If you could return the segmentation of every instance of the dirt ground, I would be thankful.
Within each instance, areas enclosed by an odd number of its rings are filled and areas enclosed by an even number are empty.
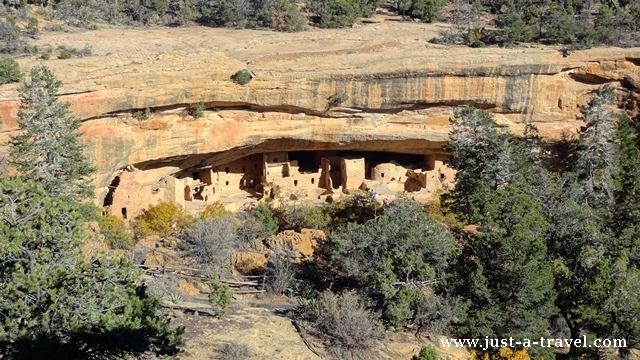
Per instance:
[[[184,351],[177,356],[186,360],[207,360],[220,358],[219,351],[225,344],[234,343],[248,347],[253,359],[296,360],[307,360],[328,359],[322,340],[305,335],[308,343],[320,356],[311,351],[302,339],[295,326],[292,317],[293,301],[285,297],[275,298],[234,300],[227,315],[221,320],[202,313],[194,314],[194,311],[164,310],[165,315],[171,318],[171,326],[185,326],[185,344]],[[461,350],[440,348],[426,338],[417,338],[411,333],[396,333],[388,336],[371,354],[372,358],[383,360],[406,360],[418,353],[422,346],[435,345],[444,358],[448,357],[453,360],[468,358],[468,352]]]

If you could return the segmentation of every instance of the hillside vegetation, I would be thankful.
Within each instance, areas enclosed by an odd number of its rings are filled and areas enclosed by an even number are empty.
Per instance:
[[[205,26],[239,28],[259,28],[291,32],[307,30],[311,26],[330,28],[351,26],[379,11],[395,13],[403,19],[430,22],[442,21],[449,25],[432,42],[480,47],[493,44],[509,46],[519,42],[538,42],[548,44],[562,44],[570,48],[587,48],[598,45],[630,47],[637,45],[637,32],[640,25],[640,5],[628,0],[616,1],[490,0],[486,1],[436,0],[310,0],[301,3],[290,0],[156,0],[111,2],[102,0],[52,1],[29,0],[20,2],[5,0],[0,9],[0,51],[6,53],[38,53],[38,49],[28,46],[28,39],[36,37],[40,31],[68,31],[69,27],[79,27],[91,30],[106,25],[145,26],[178,26],[198,24]],[[65,57],[82,56],[81,49],[65,49]]]

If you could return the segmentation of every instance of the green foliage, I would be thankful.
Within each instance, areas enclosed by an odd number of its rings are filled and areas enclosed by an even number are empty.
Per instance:
[[[81,357],[113,358],[141,354],[152,348],[159,354],[175,354],[181,343],[180,336],[184,330],[172,331],[155,313],[158,304],[146,295],[144,286],[140,286],[140,274],[133,271],[128,260],[107,255],[86,260],[79,250],[85,239],[81,215],[77,211],[76,204],[60,198],[51,198],[41,185],[17,179],[0,183],[0,292],[0,354],[8,358],[42,358],[55,354],[57,359],[74,359]]]
[[[42,55],[41,53],[40,59],[45,60],[45,61],[50,59],[50,54],[48,53],[43,53]]]
[[[327,28],[336,28],[350,26],[355,23],[356,23],[362,12],[357,2],[348,0],[329,0],[320,12],[320,26]]]
[[[442,7],[447,3],[442,0],[412,0],[410,8],[409,10],[412,17],[418,18],[427,22],[432,22],[436,20],[439,16],[441,12]]]
[[[156,205],[152,205],[133,220],[132,225],[136,238],[142,238],[151,235],[167,236],[171,234],[180,232],[188,228],[194,221],[193,217],[184,211],[181,206],[167,202],[162,202]]]
[[[479,232],[464,248],[453,269],[448,287],[457,295],[468,300],[470,307],[466,314],[454,323],[456,334],[460,335],[485,334],[490,337],[505,338],[513,337],[519,341],[525,338],[538,338],[544,335],[547,325],[547,319],[555,312],[554,303],[556,293],[553,287],[553,271],[551,263],[546,260],[547,249],[543,240],[549,225],[541,215],[539,206],[526,194],[510,186],[495,191],[490,197]]]
[[[58,102],[58,95],[62,84],[46,66],[40,64],[31,70],[30,79],[25,81],[19,89],[21,101],[17,122],[21,134],[11,137],[10,145],[11,162],[25,179],[42,183],[48,195],[79,200],[93,196],[91,177],[95,169],[86,159],[79,139],[82,134],[77,131],[80,126],[80,120],[71,114],[69,110],[70,104]]]
[[[28,21],[26,29],[26,33],[32,36],[36,36],[39,32],[39,22],[37,18],[31,17]]]
[[[243,70],[240,70],[234,74],[233,78],[235,82],[241,85],[245,85],[249,83],[252,79],[250,72],[246,69],[241,69]]]
[[[204,116],[204,112],[206,109],[204,103],[200,102],[194,106],[189,110],[190,115],[196,119],[201,118]]]
[[[418,355],[414,355],[412,359],[413,360],[437,360],[441,359],[437,351],[433,346],[429,345],[428,346],[422,347]]]
[[[11,58],[5,57],[0,57],[0,85],[21,81],[24,77],[24,74],[20,70],[19,64],[15,60]]]
[[[227,312],[232,299],[232,292],[230,288],[225,284],[221,283],[217,278],[217,274],[216,272],[209,283],[210,292],[209,297],[209,304],[213,309],[217,317],[221,318],[225,316]]]
[[[86,222],[99,221],[103,209],[90,202],[85,202],[77,204],[78,211],[83,218]]]
[[[480,221],[484,213],[488,194],[502,186],[513,181],[516,165],[511,146],[512,134],[498,132],[492,115],[485,111],[467,107],[455,113],[455,117],[451,121],[452,130],[449,136],[450,139],[446,149],[452,153],[451,162],[452,167],[457,170],[455,187],[452,191],[442,195],[442,206],[451,210],[459,220],[472,224]]]
[[[568,44],[572,43],[576,32],[577,32],[577,26],[573,17],[573,15],[563,8],[556,5],[551,7],[549,14],[544,25],[545,29],[545,34],[548,39],[553,42],[563,44]]]
[[[355,223],[362,224],[374,218],[374,217],[378,212],[382,213],[382,209],[378,203],[370,201],[370,197],[366,192],[362,191],[351,195],[341,197],[332,203],[327,211],[329,219],[329,225],[330,229],[336,229],[345,226],[349,223]]]
[[[372,297],[380,299],[378,306],[384,310],[385,319],[400,328],[411,316],[406,304],[414,299],[415,294],[403,289],[399,292],[394,283],[403,282],[408,285],[436,278],[436,274],[442,274],[454,249],[452,236],[448,234],[445,227],[428,216],[419,205],[406,199],[400,198],[395,200],[385,212],[376,219],[365,224],[350,223],[336,229],[330,236],[331,243],[330,256],[331,264],[358,280]]]
[[[6,21],[0,20],[0,53],[14,53],[23,48],[25,43],[23,39],[19,28],[15,25],[15,20],[11,21],[11,18],[7,17]]]
[[[54,32],[65,32],[67,31],[63,24],[58,23],[54,23],[51,27],[50,30]]]
[[[534,39],[535,29],[524,21],[521,15],[514,11],[507,12],[509,13],[499,15],[496,21],[497,25],[501,28],[501,30],[497,37],[500,43],[505,46],[511,46],[515,42],[529,42]]]
[[[150,108],[147,108],[143,111],[138,111],[133,114],[133,117],[139,121],[145,121],[149,119],[151,114],[151,112]]]
[[[66,50],[62,50],[58,56],[59,59],[68,59],[72,57],[73,56],[71,52]]]
[[[100,228],[100,233],[105,236],[105,243],[112,249],[123,249],[127,250],[132,249],[135,244],[133,234],[127,231],[126,225],[122,219],[112,215],[108,215],[104,216],[100,216],[98,220],[98,224]]]
[[[264,236],[265,238],[276,233],[278,230],[278,223],[271,210],[264,203],[260,203],[255,209],[252,214],[255,219],[263,226],[265,232]]]

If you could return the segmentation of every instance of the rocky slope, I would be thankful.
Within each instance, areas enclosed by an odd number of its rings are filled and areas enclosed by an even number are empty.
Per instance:
[[[610,82],[617,88],[618,102],[635,108],[636,93],[640,87],[640,49],[601,48],[574,52],[566,58],[555,48],[534,47],[475,49],[434,45],[426,41],[438,31],[437,25],[406,23],[382,23],[353,29],[314,31],[290,34],[261,31],[200,28],[141,30],[105,29],[91,32],[46,34],[37,42],[41,47],[63,45],[81,48],[87,43],[93,46],[93,56],[46,62],[64,83],[63,99],[71,102],[73,111],[83,120],[84,139],[89,157],[100,169],[96,179],[98,203],[107,194],[107,187],[119,170],[129,165],[148,170],[148,183],[184,167],[195,165],[205,156],[221,163],[257,152],[332,149],[390,151],[418,154],[439,149],[447,138],[449,118],[456,107],[467,104],[495,112],[501,126],[520,132],[524,120],[534,122],[545,137],[559,137],[563,130],[574,130],[578,125],[579,106],[586,103],[596,87]],[[0,86],[0,131],[4,140],[15,131],[18,97],[16,84]],[[230,77],[243,67],[253,71],[258,75],[246,86],[236,85]],[[205,103],[207,110],[203,118],[193,119],[184,109],[198,102]],[[348,101],[328,110],[329,97],[348,94]],[[140,122],[131,114],[146,108],[152,110],[149,119]],[[26,71],[38,63],[35,59],[20,59],[21,66]]]

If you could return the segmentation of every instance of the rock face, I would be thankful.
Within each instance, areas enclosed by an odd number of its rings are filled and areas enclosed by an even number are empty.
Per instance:
[[[40,44],[65,44],[78,47],[89,41],[94,47],[94,55],[84,58],[51,61],[47,63],[64,83],[62,99],[72,103],[72,109],[83,121],[84,142],[88,156],[99,169],[96,179],[96,203],[102,204],[115,177],[130,164],[142,171],[135,179],[142,186],[149,186],[182,169],[195,166],[206,157],[210,162],[222,164],[254,153],[305,150],[351,150],[384,151],[411,154],[442,153],[441,146],[447,139],[449,118],[460,105],[471,105],[495,112],[499,125],[520,132],[524,121],[534,122],[545,137],[559,137],[563,130],[572,130],[578,127],[579,106],[585,104],[598,86],[610,82],[617,90],[618,103],[636,109],[636,93],[640,87],[640,49],[601,48],[574,52],[567,58],[553,48],[481,49],[446,47],[427,43],[424,37],[435,29],[423,24],[385,23],[340,30],[314,31],[294,34],[202,28],[140,31],[128,30],[103,30],[79,34],[44,34]],[[15,84],[0,86],[0,128],[4,142],[15,130],[19,99]],[[233,82],[232,75],[245,67],[258,75],[244,87]],[[200,101],[207,107],[202,118],[194,119],[186,110]],[[149,119],[133,118],[132,113],[150,107]],[[38,63],[32,59],[22,59],[19,63],[25,72]]]

